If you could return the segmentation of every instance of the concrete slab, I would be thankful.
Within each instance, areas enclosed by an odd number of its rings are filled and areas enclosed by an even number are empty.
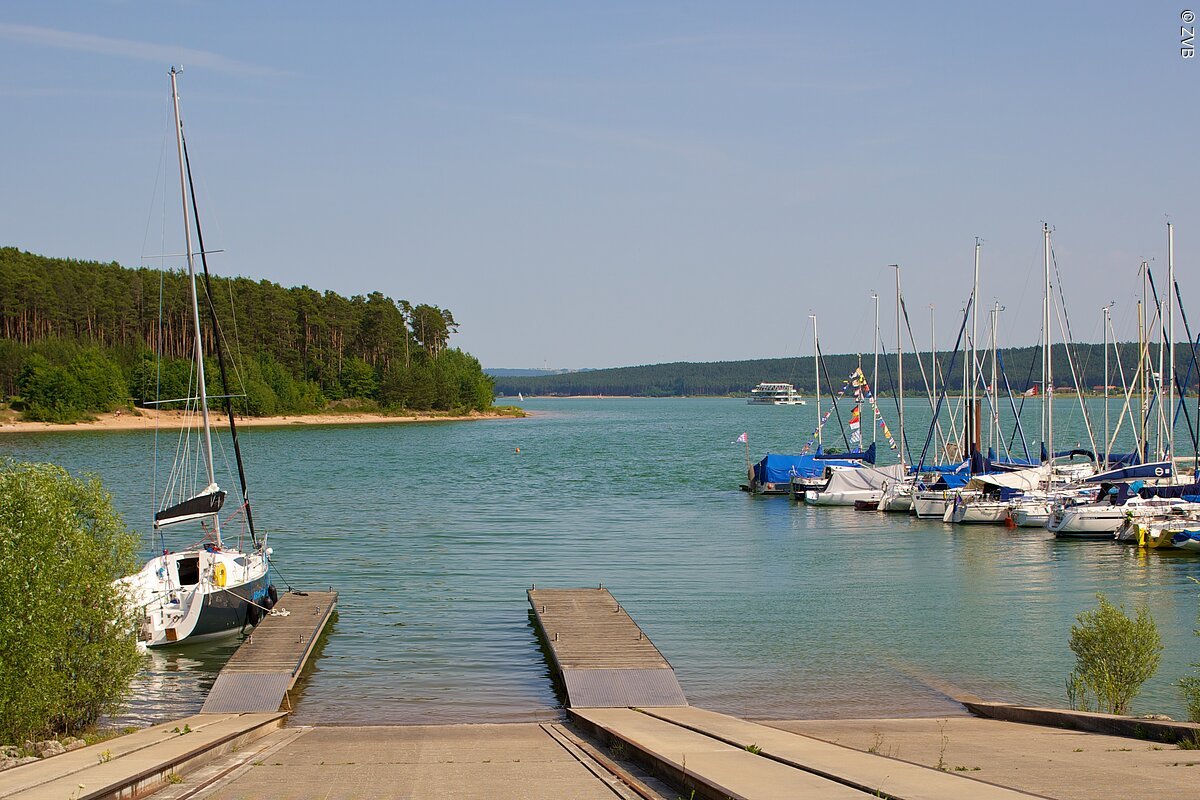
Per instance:
[[[920,765],[935,766],[941,761],[945,768],[1009,787],[1062,800],[1092,800],[1101,797],[1129,800],[1193,800],[1200,795],[1200,753],[1154,742],[968,717],[938,719],[761,721],[765,725],[800,733],[864,751],[871,750]]]
[[[759,800],[779,800],[807,796],[836,800],[843,798],[862,800],[866,793],[778,762],[632,709],[572,709],[572,716],[602,730],[612,737],[658,761],[667,770],[681,773],[693,782],[704,785],[700,791],[708,796],[721,796]]]
[[[1031,796],[1022,792],[876,754],[869,753],[703,709],[692,707],[682,708],[644,709],[643,713],[719,739],[740,748],[758,747],[761,754],[818,775],[873,793],[881,792],[898,800],[957,800],[968,797],[978,800],[1016,800]]]
[[[208,726],[238,716],[233,714],[215,714],[211,715],[196,715],[177,721],[153,726],[94,745],[12,769],[0,773],[0,798],[9,798],[17,793],[94,766],[100,762],[100,754],[105,753],[111,761],[179,736],[172,730],[186,725],[195,730],[201,730]]]
[[[87,800],[126,792],[133,793],[146,790],[165,780],[165,774],[184,770],[190,764],[278,727],[285,714],[276,713],[196,715],[177,722],[164,724],[38,762],[8,770],[0,775],[0,798],[19,798],[23,800]]]
[[[990,702],[978,700],[963,701],[966,708],[978,716],[990,719],[1071,729],[1088,732],[1174,743],[1184,741],[1200,743],[1200,723],[1165,720],[1143,719],[1128,716]]]
[[[314,728],[254,766],[195,795],[196,800],[236,800],[269,797],[273,800],[308,798],[335,800],[354,798],[404,798],[408,800],[448,800],[452,798],[500,800],[559,800],[567,797],[582,800],[616,800],[620,796],[537,724],[337,728]]]

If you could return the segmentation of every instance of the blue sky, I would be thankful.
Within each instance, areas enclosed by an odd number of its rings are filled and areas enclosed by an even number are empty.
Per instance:
[[[1040,337],[1041,221],[1049,221],[1075,336],[1099,341],[1099,308],[1110,300],[1122,335],[1132,336],[1137,266],[1144,258],[1166,273],[1166,215],[1176,223],[1177,265],[1186,303],[1200,296],[1197,91],[1200,61],[1180,58],[1180,3],[485,3],[51,2],[0,4],[0,243],[56,256],[157,264],[143,256],[181,252],[177,190],[170,186],[168,65],[181,62],[183,107],[209,246],[224,249],[216,270],[352,294],[372,291],[449,307],[462,325],[456,342],[492,367],[597,367],[669,361],[791,356],[811,352],[809,313],[818,313],[826,353],[870,349],[873,288],[882,294],[884,330],[894,332],[892,263],[902,264],[906,300],[919,341],[928,341],[928,305],[935,304],[940,343],[950,346],[969,287],[975,236],[984,239],[981,300],[1003,303],[1002,342],[1031,345]]]

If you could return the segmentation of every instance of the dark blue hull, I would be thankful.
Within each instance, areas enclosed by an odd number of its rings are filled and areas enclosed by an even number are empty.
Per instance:
[[[249,624],[251,619],[251,609],[250,600],[262,606],[267,595],[268,575],[265,574],[258,579],[234,588],[209,594],[204,597],[202,608],[195,627],[187,639],[194,639],[202,637],[213,637],[238,632]],[[261,610],[254,618],[255,623],[262,618]]]

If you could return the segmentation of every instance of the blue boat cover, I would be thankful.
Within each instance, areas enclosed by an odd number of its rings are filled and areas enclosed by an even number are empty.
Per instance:
[[[950,473],[967,472],[970,462],[964,461],[950,464],[932,465],[922,465],[918,470],[922,473]]]
[[[801,455],[767,454],[762,460],[753,466],[754,480],[758,483],[788,483],[792,477],[815,478],[823,476],[826,466],[845,466],[860,467],[865,459],[854,457],[856,453],[833,455],[817,453]]]
[[[876,458],[876,444],[872,443],[866,451],[852,451],[844,453],[826,454],[820,447],[814,455],[815,459],[826,460],[843,460],[850,459],[856,461],[875,464]]]
[[[1123,467],[1098,473],[1086,479],[1085,482],[1097,483],[1163,477],[1170,477],[1173,473],[1173,464],[1169,461],[1161,461]]]
[[[1149,499],[1154,497],[1167,498],[1182,498],[1200,493],[1200,483],[1195,483],[1191,484],[1170,486],[1144,486],[1138,489],[1138,494],[1145,499]]]
[[[1200,495],[1200,483],[1171,486],[1146,486],[1143,481],[1136,481],[1132,483],[1101,483],[1100,499],[1107,499],[1113,505],[1124,505],[1134,493],[1145,499],[1150,499],[1155,497],[1166,498],[1180,498],[1186,501],[1189,496]]]
[[[958,488],[965,486],[970,479],[970,475],[963,472],[950,472],[942,474],[934,481],[923,488],[932,490],[944,490]]]

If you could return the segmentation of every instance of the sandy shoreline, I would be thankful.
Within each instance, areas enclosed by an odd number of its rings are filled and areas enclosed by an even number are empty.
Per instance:
[[[481,420],[488,419],[518,418],[509,413],[475,412],[465,415],[433,414],[388,415],[380,413],[352,412],[262,417],[237,417],[237,427],[283,427],[299,425],[352,425]],[[7,433],[106,431],[130,431],[179,428],[187,424],[184,411],[156,411],[140,409],[140,415],[108,413],[98,415],[96,420],[70,424],[5,420],[0,423],[0,435]],[[214,424],[227,425],[224,415],[213,412]]]

